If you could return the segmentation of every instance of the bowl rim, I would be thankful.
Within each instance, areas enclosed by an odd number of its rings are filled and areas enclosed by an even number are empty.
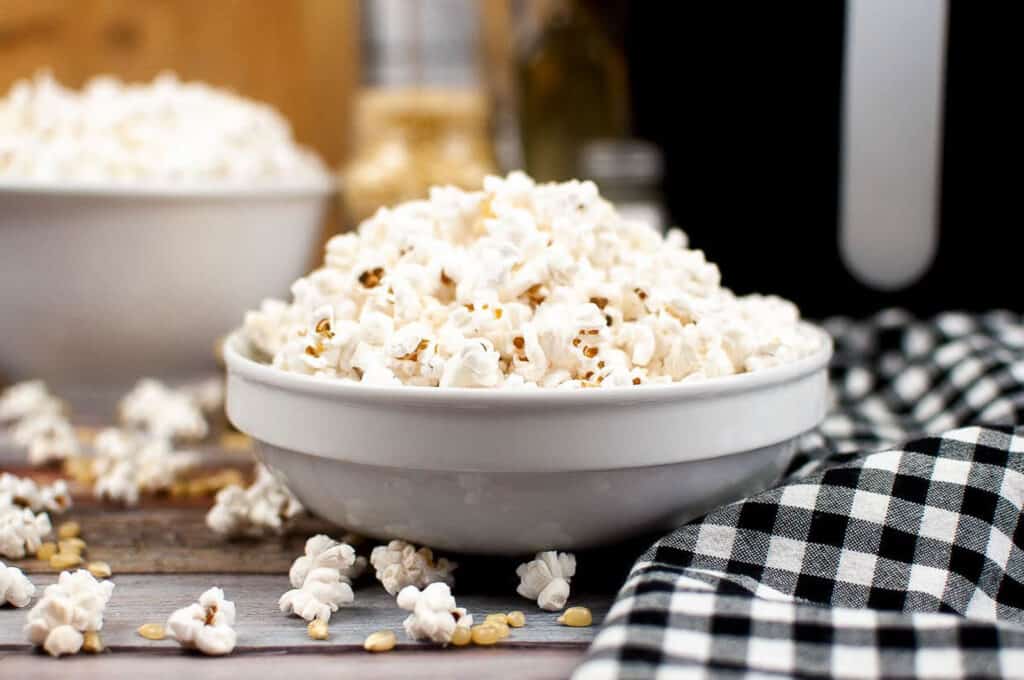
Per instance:
[[[800,325],[820,338],[822,347],[814,353],[798,360],[751,372],[729,375],[691,383],[675,383],[571,390],[552,388],[526,389],[499,389],[491,388],[365,385],[358,383],[345,383],[328,378],[286,372],[247,356],[240,328],[233,331],[223,343],[223,354],[229,375],[234,374],[245,379],[290,392],[314,395],[346,401],[385,402],[427,406],[553,406],[575,406],[612,403],[621,404],[656,401],[671,401],[696,399],[755,391],[797,380],[827,368],[833,353],[833,340],[826,330],[812,323],[801,321]]]
[[[338,191],[337,183],[330,174],[326,173],[320,178],[300,181],[276,181],[268,180],[247,183],[207,182],[192,181],[176,183],[157,181],[146,182],[74,181],[46,181],[0,178],[0,197],[7,195],[20,195],[45,197],[131,199],[274,199],[298,197],[329,196]]]

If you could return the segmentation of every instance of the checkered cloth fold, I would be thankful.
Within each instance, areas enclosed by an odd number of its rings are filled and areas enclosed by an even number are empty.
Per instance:
[[[662,538],[637,561],[575,678],[718,677],[1024,677],[1024,430],[1013,427],[1024,419],[1024,319],[1004,311],[977,316],[948,313],[923,322],[891,309],[865,322],[833,321],[826,324],[837,340],[832,379],[836,407],[818,432],[806,438],[791,475],[783,485],[718,509]]]

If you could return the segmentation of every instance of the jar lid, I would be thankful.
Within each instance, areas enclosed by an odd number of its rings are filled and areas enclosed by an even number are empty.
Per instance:
[[[479,9],[476,0],[361,0],[362,57],[364,82],[369,85],[385,87],[462,87],[478,85],[480,78],[478,70],[479,40]]]
[[[590,141],[584,144],[579,154],[579,176],[594,180],[599,186],[603,183],[614,184],[658,184],[663,178],[663,157],[661,152],[654,144],[640,139],[625,138],[623,139],[600,139]]]

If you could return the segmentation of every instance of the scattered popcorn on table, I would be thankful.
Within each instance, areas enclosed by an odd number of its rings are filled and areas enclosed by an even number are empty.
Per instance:
[[[354,595],[350,584],[353,577],[358,575],[357,558],[352,547],[335,541],[324,535],[316,535],[307,540],[304,555],[296,559],[289,572],[289,578],[293,588],[282,595],[279,601],[281,612],[294,614],[308,621],[319,619],[329,621],[332,613],[354,601]]]
[[[233,628],[236,614],[234,602],[226,600],[223,589],[215,587],[207,590],[200,597],[198,602],[173,612],[167,620],[166,629],[183,647],[197,649],[206,655],[224,655],[230,653],[235,647],[237,636]]]
[[[258,185],[271,182],[307,185],[326,181],[327,172],[317,157],[296,144],[288,121],[272,107],[202,83],[180,81],[173,73],[163,73],[149,83],[129,84],[109,75],[93,78],[79,91],[64,88],[47,71],[15,83],[0,105],[0,177],[50,184],[73,182],[93,183]]]
[[[645,224],[624,219],[591,182],[538,183],[516,171],[506,177],[487,177],[482,191],[467,192],[451,187],[433,188],[428,199],[381,209],[354,232],[333,237],[327,245],[324,266],[293,283],[292,302],[268,301],[246,315],[243,332],[253,356],[285,371],[366,384],[493,388],[616,387],[701,380],[760,369],[800,359],[820,349],[820,337],[800,324],[797,307],[781,298],[755,295],[739,297],[720,285],[720,271],[676,229],[664,237]]]
[[[468,628],[472,626],[473,618],[466,609],[457,607],[449,586],[444,583],[436,582],[427,586],[422,591],[414,585],[405,586],[397,595],[396,602],[400,608],[412,612],[405,620],[403,624],[407,634],[412,640],[427,640],[443,644],[449,644],[457,627]]]
[[[30,478],[21,478],[8,472],[0,473],[0,496],[8,495],[13,504],[29,508],[34,512],[44,511],[56,514],[62,513],[71,507],[72,500],[65,481],[61,479],[57,480],[51,484],[38,484]]]
[[[523,597],[536,600],[539,607],[551,611],[561,610],[565,605],[570,594],[570,581],[576,570],[576,559],[572,553],[558,553],[552,550],[538,553],[533,561],[519,565],[515,573],[521,578],[517,591]]]
[[[141,430],[156,438],[198,440],[204,438],[208,432],[208,426],[199,403],[188,392],[172,389],[155,379],[143,379],[122,399],[118,407],[120,418],[123,424]]]
[[[200,460],[198,454],[188,451],[175,451],[168,440],[149,437],[140,433],[117,428],[106,428],[98,434],[94,446],[95,456],[92,460],[92,466],[95,477],[93,492],[97,498],[120,501],[130,506],[137,504],[141,493],[151,493],[170,489],[180,475],[196,466]]]
[[[37,591],[35,587],[19,568],[6,565],[0,560],[0,607],[6,603],[18,608],[26,606]]]
[[[308,539],[305,544],[305,554],[294,561],[289,572],[289,578],[293,587],[300,588],[311,570],[318,568],[327,567],[338,570],[340,579],[350,584],[364,572],[367,566],[366,558],[355,554],[354,548],[344,542],[340,543],[323,534],[319,534]]]
[[[37,551],[42,543],[42,538],[49,534],[52,528],[48,514],[44,512],[36,513],[29,509],[13,504],[8,495],[0,494],[0,556],[13,559],[22,558]]]
[[[370,562],[374,569],[376,577],[390,595],[394,595],[407,586],[412,585],[423,588],[434,582],[446,583],[449,587],[454,584],[454,577],[452,573],[459,565],[444,558],[439,558],[435,564],[433,552],[425,546],[417,550],[415,546],[400,540],[393,540],[385,546],[377,546],[371,551]]]
[[[206,516],[206,525],[216,533],[231,537],[246,536],[258,537],[271,533],[279,534],[283,532],[289,521],[304,512],[304,508],[285,486],[263,465],[256,465],[256,478],[253,484],[245,489],[236,485],[226,487],[217,493],[215,504]]]
[[[82,647],[85,633],[102,630],[104,610],[114,590],[114,583],[110,581],[98,581],[85,570],[77,570],[73,572],[63,571],[58,578],[58,582],[46,588],[42,597],[29,612],[24,630],[30,642],[43,647],[52,656],[77,653]]]

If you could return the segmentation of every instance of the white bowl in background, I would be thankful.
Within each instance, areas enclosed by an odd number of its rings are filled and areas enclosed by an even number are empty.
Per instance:
[[[213,368],[215,343],[266,296],[286,296],[291,282],[308,270],[332,188],[328,179],[319,185],[251,187],[217,186],[175,187],[63,185],[58,188],[0,180],[0,379],[42,378],[56,386],[123,386],[143,375],[187,376]]]
[[[549,548],[574,549],[604,544],[643,532],[668,529],[715,506],[760,489],[774,481],[790,460],[797,437],[818,425],[826,411],[827,366],[832,350],[828,335],[818,329],[823,348],[813,356],[783,366],[698,383],[565,391],[362,386],[284,372],[246,357],[245,344],[236,333],[224,346],[228,373],[227,410],[232,423],[257,440],[261,458],[278,473],[307,508],[345,528],[380,539],[400,538],[452,551],[514,555]]]

